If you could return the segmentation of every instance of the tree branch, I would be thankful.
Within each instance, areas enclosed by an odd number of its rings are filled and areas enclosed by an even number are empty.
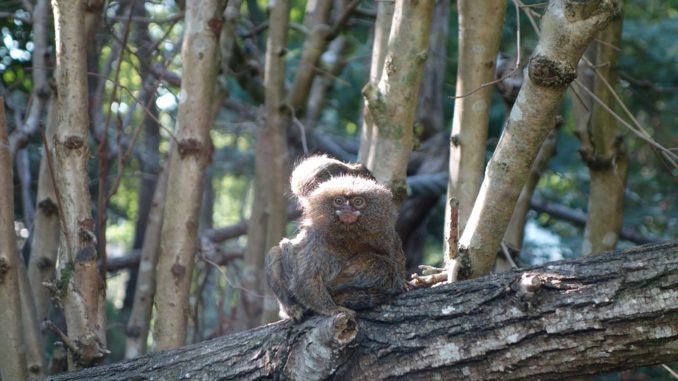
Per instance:
[[[670,243],[634,248],[628,251],[597,255],[468,280],[434,288],[412,291],[397,298],[391,303],[359,314],[356,328],[341,322],[340,317],[313,317],[298,325],[285,321],[167,352],[149,354],[132,360],[49,378],[53,380],[117,380],[137,378],[170,379],[189,374],[192,379],[310,379],[329,378],[340,380],[365,379],[395,379],[422,380],[443,375],[449,380],[463,379],[504,380],[527,379],[561,379],[673,361],[678,357],[678,283],[678,240]],[[301,367],[301,354],[308,359],[326,356],[321,368]]]

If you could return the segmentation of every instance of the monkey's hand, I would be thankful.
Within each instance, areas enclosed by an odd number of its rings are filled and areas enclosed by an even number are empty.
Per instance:
[[[416,273],[411,275],[411,279],[408,283],[411,287],[416,288],[430,286],[434,287],[454,282],[457,280],[459,269],[459,264],[456,260],[452,260],[446,267],[441,268],[425,265],[418,266],[422,272],[422,276]]]

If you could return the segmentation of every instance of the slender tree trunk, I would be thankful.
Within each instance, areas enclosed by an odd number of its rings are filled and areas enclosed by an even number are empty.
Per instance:
[[[336,79],[340,74],[346,64],[346,55],[348,44],[344,36],[339,36],[330,43],[326,53],[328,58],[327,62],[322,56],[323,73],[315,77],[309,97],[306,109],[305,127],[307,132],[313,130],[320,120],[328,95],[334,84]]]
[[[381,78],[386,54],[387,50],[389,37],[395,9],[395,1],[379,1],[377,4],[377,15],[374,27],[374,31],[370,71],[369,79],[369,83],[377,84]],[[374,130],[374,125],[367,122],[368,106],[366,101],[363,108],[363,125],[362,123],[360,146],[358,156],[358,160],[362,163],[366,163],[371,149]]]
[[[285,191],[288,171],[287,166],[286,127],[289,121],[285,105],[285,54],[287,42],[290,5],[289,0],[277,0],[271,8],[269,33],[267,39],[265,73],[265,119],[257,122],[254,194],[250,223],[248,227],[248,244],[242,278],[243,289],[240,295],[241,300],[237,325],[238,330],[254,327],[261,323],[276,320],[277,305],[274,297],[265,285],[263,272],[265,256],[269,248],[277,244],[283,236],[286,219],[286,208]]]
[[[443,130],[443,115],[445,74],[448,60],[446,45],[448,38],[448,29],[450,10],[450,0],[436,0],[429,41],[429,52],[424,68],[416,109],[416,122],[419,129],[417,138],[423,141]]]
[[[156,323],[154,337],[159,351],[184,345],[186,340],[189,297],[194,257],[197,250],[198,220],[203,191],[204,173],[213,151],[209,133],[213,118],[212,97],[216,80],[218,39],[223,9],[221,0],[203,0],[186,3],[185,32],[182,50],[183,68],[180,101],[176,132],[176,147],[170,155],[167,195],[165,201],[171,207],[165,208],[162,226],[160,255],[156,273],[157,287],[155,302],[158,317]]]
[[[49,0],[37,0],[32,8],[32,33],[33,41],[32,68],[33,89],[30,109],[28,111],[28,115],[23,125],[13,131],[10,137],[10,150],[13,158],[19,148],[26,145],[30,136],[34,134],[38,128],[42,119],[46,105],[50,95],[50,91],[48,82],[47,61],[49,55],[48,36],[49,20],[48,22],[49,6]]]
[[[142,85],[144,87],[138,100],[143,110],[143,120],[142,124],[144,137],[142,153],[138,157],[141,174],[138,201],[139,206],[133,242],[133,249],[137,250],[142,248],[151,207],[160,170],[160,128],[157,121],[158,111],[156,105],[156,92],[157,86],[156,81],[145,80]],[[137,22],[136,27],[136,36],[135,41],[138,51],[138,56],[141,61],[140,72],[142,78],[147,78],[152,75],[149,68],[152,63],[153,49],[153,43],[148,30],[149,25],[145,22]],[[138,275],[137,269],[130,271],[130,277],[127,283],[123,307],[127,309],[132,307]],[[144,2],[138,0],[132,3],[132,11],[135,16],[147,17],[147,13],[144,7]]]
[[[125,332],[127,337],[125,352],[125,358],[133,358],[145,353],[152,314],[152,308],[156,287],[156,275],[155,271],[158,260],[162,226],[162,220],[166,203],[165,198],[167,188],[168,176],[166,168],[159,173],[152,203],[147,220],[138,269],[138,276],[134,293],[132,307]]]
[[[31,251],[28,269],[29,280],[36,308],[36,319],[40,322],[49,319],[49,314],[52,306],[51,291],[43,284],[53,284],[55,276],[55,267],[59,245],[60,225],[58,204],[53,182],[54,168],[50,168],[49,152],[43,149],[40,164],[36,202],[37,205],[31,244]],[[56,130],[56,99],[52,96],[49,101],[46,128],[43,136],[46,140],[45,146],[52,147],[52,138]]]
[[[365,123],[367,131],[371,131],[371,137],[369,141],[362,140],[360,145],[369,144],[366,153],[360,157],[379,181],[391,189],[398,204],[405,198],[406,192],[405,180],[408,160],[412,147],[416,105],[425,61],[428,56],[428,43],[435,1],[431,0],[414,1],[408,0],[397,0],[396,4],[382,71],[378,81],[371,81],[362,89],[366,104]]]
[[[96,238],[91,209],[91,201],[88,186],[87,164],[91,153],[87,141],[89,127],[84,25],[81,21],[85,16],[85,0],[53,0],[52,5],[54,13],[56,36],[56,91],[57,129],[52,139],[52,151],[57,194],[63,233],[60,242],[60,252],[63,256],[60,281],[66,288],[60,290],[68,330],[71,367],[88,367],[99,361],[106,355],[105,314],[105,285],[97,266]]]
[[[198,380],[230,379],[247,380],[282,379],[305,380],[558,380],[674,361],[678,355],[678,305],[674,302],[678,297],[678,240],[670,243],[636,248],[611,255],[597,255],[499,274],[439,287],[412,291],[399,296],[390,303],[358,314],[357,325],[348,326],[338,317],[312,317],[297,325],[287,321],[163,353],[156,353],[128,361],[50,378],[56,380],[174,379],[184,374]]]
[[[527,220],[527,213],[530,208],[530,201],[538,182],[546,168],[551,157],[555,154],[556,148],[556,131],[554,128],[548,135],[539,151],[533,164],[526,183],[521,192],[515,207],[508,227],[504,237],[504,242],[512,249],[518,251],[522,248],[525,224]]]
[[[237,34],[237,29],[240,19],[240,8],[242,4],[242,0],[229,0],[225,9],[223,18],[224,22],[221,29],[220,40],[219,38],[221,57],[221,64],[223,75],[230,75],[231,71],[229,65],[232,56]]]
[[[415,135],[418,140],[423,141],[418,151],[423,154],[423,159],[416,171],[416,175],[430,174],[446,170],[448,166],[447,161],[449,156],[448,147],[448,139],[443,137],[443,114],[445,74],[448,60],[446,47],[450,9],[450,0],[436,0],[429,42],[429,53],[425,66],[417,103],[416,114]],[[416,267],[422,263],[424,252],[428,216],[440,199],[440,195],[433,192],[417,195],[409,194],[407,199],[403,201],[399,213],[396,229],[402,240],[407,259],[407,271],[416,271]]]
[[[8,132],[5,121],[4,98],[0,96],[0,306],[0,340],[3,346],[3,353],[0,357],[0,376],[5,381],[18,381],[23,380],[28,376],[22,328],[22,310],[20,302],[19,281],[19,256],[16,249],[16,237],[14,229],[14,210],[12,166],[12,155],[10,151]]]
[[[328,37],[331,31],[331,27],[329,23],[330,12],[332,8],[333,0],[316,0],[307,2],[306,13],[304,20],[309,32],[304,42],[301,59],[288,96],[288,102],[296,114],[300,113],[304,110],[307,103],[311,88],[312,82],[316,75],[316,68],[319,58],[325,50],[329,41]]]
[[[456,96],[450,143],[449,178],[447,198],[455,198],[459,203],[459,232],[462,232],[477,196],[484,172],[491,95],[493,86],[480,87],[494,80],[495,75],[496,59],[499,47],[506,8],[506,1],[486,1],[460,0],[456,3],[458,7],[459,23],[458,66],[456,86]],[[446,205],[446,215],[445,227],[449,226],[449,201]],[[445,247],[449,239],[449,229],[445,228]]]
[[[461,277],[477,277],[487,273],[491,268],[500,243],[513,212],[516,201],[528,177],[530,169],[539,149],[550,130],[567,86],[576,76],[577,64],[588,44],[599,30],[605,27],[618,11],[617,6],[610,0],[588,3],[571,0],[551,0],[542,19],[540,40],[528,64],[526,77],[496,149],[486,169],[486,175],[479,194],[459,243],[461,258]]]
[[[42,378],[45,374],[45,365],[43,355],[44,345],[37,318],[36,308],[32,291],[24,261],[20,259],[18,264],[19,284],[21,312],[23,340],[25,348],[26,364],[29,378]]]
[[[36,322],[47,319],[51,301],[48,289],[42,283],[52,283],[54,278],[54,268],[58,247],[59,225],[53,187],[47,171],[46,155],[43,151],[40,167],[36,200],[37,208],[30,213],[35,213],[31,218],[33,230],[31,237],[31,241],[27,281],[27,285],[22,288],[22,293],[27,293],[32,296],[30,300],[22,299],[22,305],[30,308],[33,313],[25,318],[32,319],[32,324],[24,324],[30,330],[37,330]],[[25,130],[36,130],[48,104],[52,104],[47,76],[47,61],[49,56],[48,37],[50,5],[48,0],[37,0],[32,10],[33,32],[33,41],[34,47],[32,57],[33,99]],[[26,333],[32,337],[33,347],[28,343],[27,349],[30,377],[42,377],[44,373],[44,364],[42,349],[41,332]],[[55,123],[48,117],[47,124]],[[53,133],[54,127],[49,130]],[[44,134],[50,136],[50,132]]]
[[[34,202],[31,195],[32,183],[32,178],[30,168],[29,154],[28,149],[22,148],[17,151],[15,158],[16,173],[20,183],[21,207],[25,227],[30,230],[32,228],[34,216],[35,215]]]
[[[522,247],[527,216],[530,209],[530,203],[538,182],[547,167],[549,161],[556,151],[556,130],[559,126],[559,122],[554,119],[554,128],[549,134],[542,145],[532,166],[528,179],[521,192],[504,235],[503,242],[509,250],[507,254],[511,256],[511,262],[517,257]],[[496,85],[503,97],[509,112],[513,106],[517,94],[522,84],[523,77],[520,72],[507,76],[516,66],[507,60],[503,64],[503,68],[497,67],[497,77],[503,79]],[[494,272],[509,271],[512,267],[512,263],[501,254],[495,261]]]
[[[585,128],[578,130],[578,135],[582,142],[580,153],[589,168],[591,181],[588,208],[588,219],[585,230],[582,254],[585,255],[614,249],[618,240],[623,223],[623,204],[628,168],[628,159],[625,146],[615,118],[597,101],[591,101],[590,118]],[[623,17],[620,12],[607,27],[599,33],[595,45],[594,74],[592,88],[599,101],[609,106],[614,104],[613,90],[607,87],[616,85],[616,67],[619,50]],[[576,86],[580,95],[584,91],[580,86]],[[618,2],[623,6],[623,1]]]

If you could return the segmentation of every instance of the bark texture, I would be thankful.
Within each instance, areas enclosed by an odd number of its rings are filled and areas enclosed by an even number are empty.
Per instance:
[[[528,178],[519,196],[512,214],[510,222],[504,236],[503,240],[513,251],[521,251],[524,235],[525,226],[527,219],[527,215],[530,209],[530,201],[541,176],[548,166],[548,162],[555,153],[556,149],[556,132],[554,128],[548,135],[539,151],[530,171]]]
[[[616,66],[619,53],[623,17],[620,12],[613,20],[610,25],[598,34],[596,42],[591,43],[595,45],[594,73],[592,88],[599,101],[591,101],[588,124],[577,132],[582,142],[580,153],[589,168],[590,178],[590,190],[588,206],[588,218],[585,230],[582,251],[583,255],[615,249],[623,223],[623,204],[628,168],[628,159],[623,139],[616,120],[599,102],[610,106],[614,104],[613,90],[608,87],[616,84]],[[580,95],[583,89],[578,87]]]
[[[223,9],[221,0],[203,0],[186,3],[185,29],[182,51],[183,69],[180,94],[175,146],[170,157],[166,203],[171,206],[164,211],[158,267],[156,271],[157,287],[155,302],[158,316],[154,334],[158,349],[168,349],[184,345],[186,338],[190,288],[194,257],[198,247],[198,219],[203,191],[205,169],[211,157],[213,149],[209,134],[213,118],[212,101],[216,80],[218,39]]]
[[[383,68],[378,82],[372,80],[362,89],[366,104],[365,129],[371,133],[369,141],[362,140],[360,145],[369,144],[361,160],[372,172],[379,182],[390,188],[398,205],[404,199],[406,192],[405,178],[409,156],[412,149],[416,105],[424,64],[428,56],[428,43],[435,1],[431,0],[416,1],[412,0],[396,0],[395,8]]]
[[[87,164],[91,154],[88,144],[88,126],[89,128],[85,29],[82,21],[85,17],[86,0],[53,0],[52,5],[54,16],[56,47],[56,108],[57,128],[51,139],[54,170],[62,233],[60,241],[60,253],[63,253],[58,284],[65,285],[59,290],[68,329],[69,366],[74,367],[92,366],[106,356],[105,313],[105,285],[97,267],[96,239],[87,171]]]
[[[495,75],[496,59],[499,48],[506,9],[506,1],[486,1],[460,0],[457,2],[459,19],[458,69],[456,83],[456,96],[450,143],[448,198],[456,198],[459,202],[459,229],[463,230],[476,198],[482,180],[485,163],[491,94],[493,90],[492,86],[480,87],[494,80]],[[449,201],[446,205],[446,227],[450,223],[447,219],[449,214]],[[445,229],[446,234],[444,244],[448,241],[447,233],[449,229]]]
[[[16,381],[23,380],[28,376],[22,329],[22,308],[20,303],[19,280],[19,258],[16,248],[16,237],[14,229],[14,196],[12,174],[12,156],[10,150],[8,132],[5,121],[4,98],[0,96],[0,307],[0,340],[3,344],[3,353],[0,357],[0,377],[7,381]]]
[[[43,151],[39,169],[38,186],[36,201],[37,205],[32,239],[28,273],[36,308],[36,317],[38,321],[47,321],[52,303],[49,289],[42,284],[45,283],[50,284],[54,282],[55,274],[55,267],[59,245],[60,226],[58,205],[51,171],[48,156],[51,152]],[[48,140],[45,144],[48,148],[52,146],[51,139],[56,129],[56,105],[55,99],[51,97],[48,108],[47,125],[44,138]]]
[[[678,242],[636,248],[615,254],[595,255],[576,260],[554,262],[541,267],[534,267],[407,293],[388,304],[359,314],[356,327],[337,317],[313,317],[298,325],[282,322],[168,352],[151,354],[133,360],[50,378],[54,380],[116,380],[139,379],[169,380],[189,377],[194,380],[235,379],[365,380],[386,379],[429,380],[517,380],[528,379],[557,380],[672,361],[678,359],[678,303]]]
[[[265,71],[265,120],[259,120],[257,124],[254,195],[250,223],[248,227],[248,245],[242,277],[241,307],[238,313],[238,330],[255,327],[261,323],[261,319],[267,320],[274,319],[277,312],[277,305],[275,298],[265,286],[263,270],[266,253],[272,246],[277,245],[283,235],[286,222],[286,201],[284,197],[288,171],[286,165],[287,157],[286,134],[285,129],[289,121],[285,97],[285,56],[287,44],[290,4],[288,0],[276,0],[272,8],[270,17],[271,23],[267,41]]]
[[[41,332],[39,327],[40,325],[36,317],[37,315],[32,291],[28,276],[26,267],[20,255],[18,264],[19,286],[21,309],[22,328],[26,365],[29,378],[42,378],[45,374],[45,366],[43,357],[44,345]]]
[[[541,32],[539,42],[528,64],[527,74],[496,149],[486,168],[486,173],[479,194],[460,240],[461,278],[477,277],[487,273],[491,268],[501,241],[510,219],[520,192],[528,178],[531,166],[542,144],[552,127],[554,118],[566,88],[575,77],[577,64],[589,43],[598,31],[605,27],[618,12],[616,4],[609,0],[586,2],[567,0],[551,0],[541,21]]]

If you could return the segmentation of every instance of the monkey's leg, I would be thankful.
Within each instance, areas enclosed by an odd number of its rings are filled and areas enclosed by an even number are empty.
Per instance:
[[[365,252],[354,256],[344,267],[332,284],[330,288],[333,299],[339,305],[354,309],[360,309],[369,308],[384,303],[405,290],[405,281],[399,263],[388,257],[370,252]]]
[[[350,318],[354,318],[356,312],[345,307],[339,306],[334,302],[319,274],[304,274],[307,276],[301,277],[293,277],[290,288],[295,298],[306,307],[319,314],[330,316],[342,313],[346,314]]]
[[[289,291],[289,286],[287,278],[284,272],[282,261],[282,251],[278,246],[274,246],[269,252],[265,260],[265,269],[267,281],[279,302],[281,314],[281,318],[290,318],[297,322],[301,320],[305,309],[295,301]]]
[[[367,289],[382,290],[383,293],[396,294],[405,290],[405,282],[400,263],[386,256],[371,252],[364,252],[354,256],[345,264],[340,273],[331,284],[329,288],[334,291],[341,292],[345,289]]]

